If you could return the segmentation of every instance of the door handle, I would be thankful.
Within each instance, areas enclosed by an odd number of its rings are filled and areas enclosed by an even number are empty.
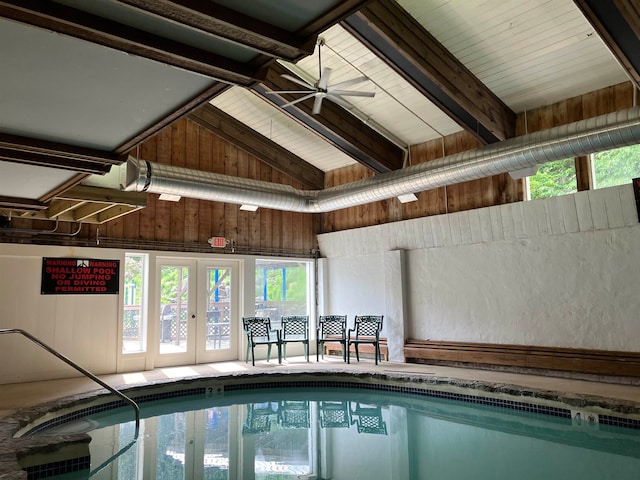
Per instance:
[[[192,319],[195,319],[196,317],[195,313],[194,315],[193,313],[191,316]]]

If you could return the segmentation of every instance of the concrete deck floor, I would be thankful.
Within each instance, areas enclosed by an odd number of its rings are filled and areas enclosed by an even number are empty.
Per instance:
[[[511,385],[527,389],[558,392],[565,394],[607,398],[637,403],[640,407],[640,385],[623,384],[504,372],[499,371],[461,368],[435,365],[428,365],[382,362],[376,366],[370,358],[346,365],[339,357],[326,357],[318,362],[313,358],[308,364],[302,356],[289,359],[280,365],[276,362],[257,361],[255,367],[241,361],[227,362],[162,368],[146,371],[99,376],[102,380],[112,386],[120,389],[186,378],[258,372],[289,371],[307,372],[322,371],[342,371],[390,373],[410,376],[421,375],[494,384]],[[103,389],[85,376],[56,380],[0,385],[0,421],[19,410],[60,399]]]

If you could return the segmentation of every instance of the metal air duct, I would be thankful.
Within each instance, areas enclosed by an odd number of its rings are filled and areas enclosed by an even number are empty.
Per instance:
[[[192,198],[238,204],[249,204],[264,208],[310,213],[321,213],[396,197],[402,195],[523,169],[547,162],[590,154],[640,143],[640,106],[629,109],[549,129],[463,152],[361,180],[317,191],[299,190],[289,186],[131,159],[127,163],[127,189],[161,194],[166,193]]]

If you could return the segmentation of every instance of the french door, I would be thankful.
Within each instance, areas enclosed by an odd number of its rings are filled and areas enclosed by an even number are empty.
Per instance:
[[[160,367],[164,366],[194,364],[238,359],[239,316],[238,281],[239,269],[238,262],[159,258],[157,267],[158,331],[157,355],[155,365]]]

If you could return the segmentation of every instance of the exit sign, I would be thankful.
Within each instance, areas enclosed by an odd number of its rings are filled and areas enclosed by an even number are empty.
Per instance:
[[[227,242],[225,237],[213,237],[208,240],[208,242],[212,247],[219,248],[223,248],[226,246]]]

